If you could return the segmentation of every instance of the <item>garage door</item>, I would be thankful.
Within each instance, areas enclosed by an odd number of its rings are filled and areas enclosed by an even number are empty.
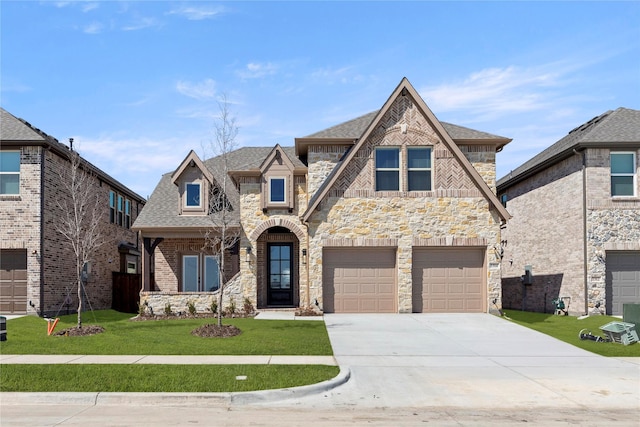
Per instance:
[[[416,248],[413,252],[412,280],[413,288],[413,312],[484,312],[485,291],[484,270],[484,248],[463,249],[459,248]]]
[[[0,250],[0,312],[4,314],[13,313],[26,313],[27,307],[27,263],[26,250]]]
[[[607,252],[606,261],[606,293],[607,297],[606,308],[607,314],[616,315],[623,315],[623,304],[628,303],[640,303],[640,251],[626,251],[624,252]]]
[[[395,248],[374,249],[364,248],[332,248],[323,250],[323,299],[325,312],[346,313],[397,313],[397,301]]]

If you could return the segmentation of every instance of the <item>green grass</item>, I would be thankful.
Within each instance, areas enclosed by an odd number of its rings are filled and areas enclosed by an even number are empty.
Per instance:
[[[335,366],[309,365],[3,365],[0,371],[0,392],[27,392],[233,392],[285,388],[317,383],[335,377],[340,369]],[[246,380],[238,380],[235,376],[247,376]]]
[[[582,329],[587,329],[595,336],[604,336],[603,332],[598,328],[613,321],[622,321],[618,318],[607,316],[593,316],[580,320],[576,317],[570,316],[558,316],[549,314],[510,310],[505,310],[505,313],[513,322],[543,333],[575,346],[600,355],[610,357],[640,357],[640,343],[635,343],[627,346],[617,343],[606,343],[580,339],[579,334]]]
[[[47,336],[47,322],[41,318],[30,316],[7,320],[7,341],[0,342],[0,354],[69,354],[92,355],[333,355],[332,350],[324,322],[302,321],[256,320],[252,318],[224,319],[222,324],[233,324],[243,332],[236,337],[222,338],[204,338],[191,335],[191,331],[204,324],[215,323],[217,319],[179,319],[152,321],[130,321],[132,315],[111,310],[84,313],[83,325],[97,324],[106,329],[103,333],[91,336]],[[334,366],[310,365],[114,365],[105,364],[17,365],[4,364],[0,370],[0,391],[56,392],[61,391],[89,392],[229,392],[284,388],[316,383],[337,376],[339,368]],[[76,326],[77,315],[60,316],[56,331]],[[243,381],[235,378],[245,374],[248,378]]]
[[[95,355],[333,355],[332,350],[324,322],[314,321],[301,321],[257,320],[251,318],[223,319],[223,324],[233,324],[243,332],[236,337],[222,338],[204,338],[191,335],[191,331],[204,324],[217,322],[215,318],[205,319],[180,319],[149,321],[130,321],[132,315],[111,310],[83,314],[83,325],[98,324],[106,329],[103,333],[91,336],[70,337],[47,335],[47,322],[40,317],[30,316],[7,320],[7,341],[0,342],[0,354],[72,354]],[[77,315],[60,316],[56,332],[76,325]]]

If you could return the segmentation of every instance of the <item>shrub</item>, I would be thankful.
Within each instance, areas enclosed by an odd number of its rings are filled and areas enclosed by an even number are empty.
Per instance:
[[[229,304],[226,309],[226,313],[229,317],[233,317],[233,316],[236,312],[236,307],[235,300],[232,298],[231,297]]]
[[[218,305],[216,299],[214,298],[211,303],[211,304],[210,308],[213,314],[217,313],[218,309]]]
[[[170,303],[166,303],[164,309],[164,310],[165,315],[172,315],[172,310],[171,305]]]
[[[189,314],[192,316],[195,316],[197,312],[195,304],[193,301],[189,301],[187,304]]]
[[[244,313],[245,315],[249,315],[253,313],[254,311],[254,307],[252,303],[249,299],[250,298],[245,297],[244,299],[243,306]]]

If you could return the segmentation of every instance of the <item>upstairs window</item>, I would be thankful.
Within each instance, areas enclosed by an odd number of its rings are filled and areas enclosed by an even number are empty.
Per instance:
[[[19,195],[20,179],[20,151],[0,151],[0,195]]]
[[[399,191],[400,187],[400,147],[377,147],[375,150],[375,164],[376,172],[375,181],[376,191]]]
[[[612,152],[610,156],[611,176],[611,196],[635,196],[636,180],[636,164],[635,153],[629,152],[622,152],[614,153]]]
[[[125,216],[125,220],[124,227],[128,229],[131,225],[131,202],[128,198],[125,201],[125,210],[124,212]]]
[[[269,203],[286,203],[286,182],[285,178],[277,177],[269,178]]]
[[[109,193],[109,203],[110,219],[110,223],[115,223],[116,221],[116,196],[115,192],[111,191]]]
[[[187,183],[185,188],[186,192],[185,203],[185,207],[190,208],[198,208],[202,207],[201,204],[201,187],[200,183]]]
[[[121,226],[123,225],[123,218],[124,200],[122,196],[118,194],[117,201],[117,224]]]
[[[409,147],[407,151],[407,157],[408,191],[431,191],[431,148],[419,147]]]

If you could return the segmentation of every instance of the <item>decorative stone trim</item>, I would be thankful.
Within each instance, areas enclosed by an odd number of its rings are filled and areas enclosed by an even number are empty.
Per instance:
[[[606,242],[603,246],[605,251],[619,251],[640,250],[640,242]]]
[[[327,239],[322,239],[322,247],[398,247],[398,239],[388,238],[383,239],[371,238],[331,238]]]
[[[413,246],[436,246],[440,247],[445,246],[469,246],[486,247],[488,244],[486,238],[471,238],[447,236],[446,237],[436,238],[424,238],[414,237],[412,242]]]
[[[273,218],[259,224],[249,236],[250,240],[255,241],[259,238],[262,233],[270,228],[279,226],[288,228],[290,230],[297,236],[300,241],[306,241],[306,233],[295,223],[288,219],[284,218]]]

